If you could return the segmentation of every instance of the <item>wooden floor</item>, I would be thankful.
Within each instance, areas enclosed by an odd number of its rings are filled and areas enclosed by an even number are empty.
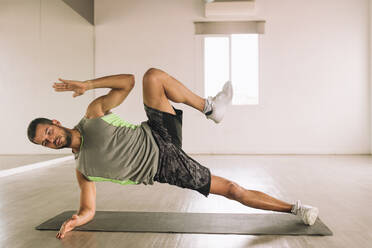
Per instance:
[[[305,203],[319,207],[321,220],[334,232],[334,236],[324,237],[302,236],[272,236],[181,234],[133,233],[77,232],[72,232],[62,241],[55,238],[56,231],[34,231],[35,226],[63,211],[77,209],[79,205],[79,192],[74,173],[74,164],[70,163],[39,169],[33,171],[2,178],[0,182],[0,247],[25,247],[30,248],[51,247],[77,247],[81,248],[122,247],[136,248],[141,247],[183,247],[227,247],[231,248],[250,247],[355,247],[362,248],[372,247],[372,156],[192,156],[211,169],[213,174],[229,178],[247,188],[263,191],[288,202],[300,199]],[[248,208],[240,204],[219,196],[211,195],[207,198],[196,192],[158,183],[152,186],[137,185],[123,186],[106,182],[97,184],[97,210],[158,211],[223,213],[262,213],[263,211]]]

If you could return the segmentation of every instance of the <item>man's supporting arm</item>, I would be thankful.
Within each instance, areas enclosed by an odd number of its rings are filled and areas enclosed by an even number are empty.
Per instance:
[[[94,218],[96,205],[96,190],[94,182],[89,181],[76,169],[76,174],[79,185],[81,190],[80,199],[80,208],[77,214],[75,214],[69,219],[64,222],[61,227],[59,232],[57,233],[56,237],[60,239],[64,238],[66,233],[72,230],[76,227],[84,224],[90,221]]]
[[[82,173],[77,170],[76,169],[76,174],[80,189],[80,208],[78,214],[77,214],[79,218],[77,223],[77,227],[78,226],[82,225],[88,222],[93,218],[95,214],[96,204],[96,192],[95,183],[91,181],[88,181],[82,174]]]

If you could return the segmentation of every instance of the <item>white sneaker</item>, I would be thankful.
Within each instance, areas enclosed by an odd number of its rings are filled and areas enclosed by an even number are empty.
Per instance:
[[[227,108],[227,106],[231,104],[233,95],[233,89],[231,81],[227,81],[224,85],[222,91],[219,92],[216,96],[212,97],[208,97],[207,101],[211,102],[212,108],[212,113],[210,114],[206,114],[207,118],[212,120],[216,123],[219,123],[223,118]]]
[[[304,223],[308,225],[313,225],[315,222],[318,216],[319,212],[318,208],[306,205],[301,205],[301,202],[298,200],[295,205],[293,209],[292,208],[292,213],[296,215],[301,217]]]

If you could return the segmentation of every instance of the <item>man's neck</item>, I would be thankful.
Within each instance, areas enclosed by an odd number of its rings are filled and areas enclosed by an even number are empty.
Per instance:
[[[81,144],[81,136],[80,132],[76,129],[72,129],[71,131],[72,135],[71,145],[70,148],[72,148],[72,152],[75,153],[79,152]]]

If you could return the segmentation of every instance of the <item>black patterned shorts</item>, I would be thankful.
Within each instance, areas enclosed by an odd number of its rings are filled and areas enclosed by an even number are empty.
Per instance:
[[[210,191],[211,178],[211,174],[209,169],[203,166],[186,154],[182,149],[182,117],[183,111],[175,108],[172,106],[176,113],[175,115],[152,108],[145,105],[145,110],[149,120],[147,121],[152,131],[155,140],[159,147],[159,160],[158,169],[156,174],[154,180],[162,183],[166,183],[184,188],[195,190],[207,197]]]

